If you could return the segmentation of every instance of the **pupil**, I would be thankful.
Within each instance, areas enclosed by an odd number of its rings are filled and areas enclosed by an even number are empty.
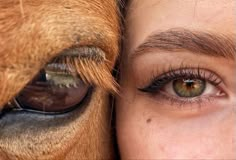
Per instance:
[[[195,83],[192,82],[186,82],[186,86],[189,88],[193,88],[193,84]]]

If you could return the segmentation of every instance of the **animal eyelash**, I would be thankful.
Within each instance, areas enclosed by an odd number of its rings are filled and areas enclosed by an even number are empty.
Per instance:
[[[109,67],[109,63],[105,56],[105,54],[101,49],[93,47],[72,47],[72,48],[64,50],[61,54],[61,55],[55,58],[48,64],[46,66],[43,70],[47,69],[49,72],[55,75],[59,75],[59,79],[58,79],[60,82],[60,77],[64,77],[68,76],[68,78],[74,78],[75,81],[79,81],[81,80],[86,84],[99,87],[104,89],[113,93],[117,93],[117,86],[118,86],[113,77],[110,71]],[[65,82],[61,85],[66,86],[75,85],[73,81],[73,83],[66,82],[66,80],[62,80]],[[55,86],[58,84],[51,84]]]
[[[171,67],[170,66],[169,71],[165,72],[159,76],[157,77],[152,78],[149,84],[149,85],[146,86],[142,88],[139,88],[137,89],[143,92],[154,93],[159,92],[161,88],[168,83],[173,80],[180,79],[198,79],[208,81],[215,86],[218,86],[222,81],[216,74],[210,71],[205,69],[201,69],[200,67],[195,68],[191,67],[184,67],[182,66],[178,69],[174,69]]]

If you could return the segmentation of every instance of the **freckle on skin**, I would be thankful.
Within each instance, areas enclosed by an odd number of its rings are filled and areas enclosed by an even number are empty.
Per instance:
[[[146,120],[146,123],[149,123],[153,120],[150,118]]]

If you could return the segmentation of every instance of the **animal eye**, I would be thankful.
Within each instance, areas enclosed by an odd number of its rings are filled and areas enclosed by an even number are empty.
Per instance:
[[[62,113],[67,112],[71,110],[80,104],[89,92],[90,86],[86,84],[82,81],[78,75],[74,74],[73,68],[69,68],[67,65],[58,63],[53,63],[46,65],[46,67],[40,71],[36,77],[22,90],[16,98],[16,100],[21,108],[25,110],[36,111],[48,113]]]

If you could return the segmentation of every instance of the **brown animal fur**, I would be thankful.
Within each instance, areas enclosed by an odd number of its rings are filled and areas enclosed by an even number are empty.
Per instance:
[[[20,159],[24,160],[39,159],[53,159],[57,160],[64,159],[97,159],[112,158],[113,153],[110,133],[109,118],[110,109],[108,105],[108,92],[104,89],[115,90],[110,73],[118,53],[119,29],[118,6],[116,0],[19,0],[0,0],[0,105],[0,109],[20,91],[34,76],[41,68],[64,50],[73,46],[80,48],[92,47],[100,49],[105,55],[104,61],[98,65],[96,61],[92,60],[79,58],[73,65],[77,65],[77,71],[86,82],[97,86],[90,100],[83,105],[84,111],[78,110],[59,116],[51,116],[21,112],[6,113],[0,120],[0,159]]]

